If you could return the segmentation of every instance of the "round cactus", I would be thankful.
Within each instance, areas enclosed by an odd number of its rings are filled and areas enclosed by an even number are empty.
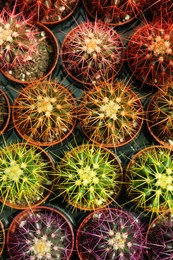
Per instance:
[[[123,260],[127,259],[132,260],[142,259],[142,252],[145,247],[143,232],[143,229],[139,221],[133,217],[128,213],[124,211],[112,208],[105,208],[107,209],[98,210],[92,213],[85,218],[78,228],[76,241],[78,254],[81,260],[92,259],[105,259],[109,260],[116,259]]]
[[[62,47],[62,58],[63,64],[68,73],[76,80],[84,84],[89,84],[99,82],[103,80],[103,77],[111,78],[117,74],[120,70],[123,63],[123,59],[124,55],[123,50],[123,45],[120,37],[117,32],[105,24],[100,22],[94,22],[87,21],[72,29],[66,36],[63,42]]]
[[[56,210],[52,208],[44,206],[40,206],[33,209],[32,211],[30,210],[23,211],[14,218],[8,230],[7,238],[7,242],[8,250],[10,257],[15,260],[20,259],[28,259],[32,260],[41,259],[39,260],[45,259],[68,260],[71,256],[74,244],[74,236],[72,228],[70,223],[63,214]]]
[[[142,104],[139,97],[133,90],[132,92],[131,86],[122,81],[112,82],[114,81],[108,82],[106,81],[98,86],[93,86],[91,90],[84,93],[83,99],[81,102],[81,106],[79,110],[79,120],[81,127],[86,135],[91,140],[96,143],[100,143],[104,146],[109,147],[114,147],[121,146],[129,142],[136,137],[140,130],[142,126],[143,120],[143,113]]]
[[[64,156],[58,164],[57,162],[57,168],[56,172],[57,182],[55,186],[58,192],[58,196],[62,195],[67,203],[71,205],[74,209],[78,208],[84,210],[93,210],[97,208],[103,208],[104,206],[109,204],[116,199],[121,189],[122,179],[122,168],[119,159],[110,151],[104,148],[99,147],[92,144],[84,144],[73,148],[67,152],[66,151]]]
[[[173,209],[173,155],[171,150],[163,146],[150,146],[143,149],[133,156],[130,161],[127,167],[126,175],[127,187],[127,191],[131,198],[131,201],[136,203],[137,207],[138,207],[149,212],[158,214],[165,211],[169,209]]]

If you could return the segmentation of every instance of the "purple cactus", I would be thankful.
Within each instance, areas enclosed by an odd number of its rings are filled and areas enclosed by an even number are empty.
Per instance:
[[[7,239],[8,249],[10,257],[14,260],[27,259],[33,260],[40,259],[40,260],[47,259],[66,260],[70,258],[73,248],[74,241],[74,237],[71,225],[63,215],[58,211],[52,208],[49,208],[44,206],[40,206],[32,210],[27,210],[19,214],[12,222],[9,228]]]
[[[110,208],[106,208],[101,210],[95,211],[85,218],[79,227],[77,234],[77,249],[79,257],[83,260],[87,259],[94,260],[106,260],[104,259],[110,260],[114,259],[125,260],[135,260],[139,259],[141,260],[143,256],[142,253],[145,246],[145,239],[143,235],[143,229],[138,219],[131,216],[131,214],[121,210]]]
[[[151,259],[164,260],[168,260],[173,259],[173,216],[170,212],[166,212],[155,218],[151,224],[148,229],[147,236],[147,245],[149,249],[149,252]]]

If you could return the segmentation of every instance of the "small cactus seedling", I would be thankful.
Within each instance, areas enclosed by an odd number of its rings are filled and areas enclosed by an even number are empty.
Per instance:
[[[62,47],[62,58],[63,64],[68,73],[76,80],[84,84],[90,84],[96,82],[102,81],[104,76],[111,78],[113,74],[116,75],[120,71],[123,61],[123,45],[120,37],[117,32],[104,23],[98,22],[92,22],[88,21],[81,24],[74,28],[68,33],[63,42]]]
[[[68,88],[64,86],[59,84],[54,80],[45,80],[43,81],[37,81],[28,85],[27,87],[23,88],[15,100],[12,113],[14,125],[20,135],[29,142],[32,143],[43,146],[53,145],[61,142],[69,136],[72,132],[74,128],[76,120],[76,107],[75,100],[72,94]]]
[[[59,22],[63,21],[71,15],[76,7],[78,3],[78,0],[51,0],[17,0],[17,6],[26,14],[30,15],[32,14],[34,21],[40,22],[46,24],[46,25],[59,23]]]
[[[127,185],[127,191],[129,195],[132,199],[129,201],[136,203],[137,207],[142,209],[153,214],[158,214],[165,211],[169,209],[172,210],[173,208],[173,154],[171,150],[163,146],[150,146],[143,149],[133,156],[130,161],[127,167],[126,175]]]
[[[168,148],[173,148],[173,83],[171,82],[164,85],[166,86],[162,88],[158,91],[156,93],[151,99],[148,105],[147,110],[147,122],[148,128],[153,136],[157,141],[163,145],[170,147]]]
[[[143,120],[143,113],[142,104],[137,94],[133,91],[130,86],[122,81],[112,82],[114,81],[109,82],[105,81],[98,86],[94,85],[91,91],[85,93],[83,99],[81,103],[81,107],[79,111],[79,116],[80,124],[84,132],[88,138],[97,143],[101,143],[107,147],[114,147],[121,146],[127,143],[133,139],[139,132],[142,126]]]
[[[156,86],[162,86],[168,81],[172,79],[173,71],[172,72],[173,62],[173,33],[172,35],[173,28],[173,24],[171,20],[164,21],[160,18],[140,27],[136,29],[129,41],[127,51],[127,60],[130,68],[136,78],[149,85]]]
[[[15,260],[20,259],[28,259],[32,260],[41,259],[39,260],[47,259],[54,260],[52,259],[61,260],[66,260],[70,259],[72,252],[74,244],[74,236],[72,228],[70,222],[62,214],[62,213],[52,208],[44,206],[40,206],[33,209],[24,211],[16,216],[13,220],[9,228],[7,235],[7,243],[8,251],[10,255],[11,259]]]
[[[98,210],[92,213],[86,217],[80,225],[77,231],[77,236],[76,240],[78,254],[81,260],[94,259],[105,259],[110,260],[114,259],[125,260],[125,259],[134,260],[142,259],[142,252],[145,247],[143,232],[143,229],[138,219],[134,218],[128,213],[124,211],[112,208],[105,208],[107,209]]]
[[[169,260],[173,258],[173,214],[170,212],[166,212],[156,217],[153,221],[149,226],[146,237],[147,242],[147,246],[149,253],[150,258],[148,259]]]
[[[54,177],[54,169],[53,164],[50,158],[47,153],[40,148],[23,143],[18,142],[8,146],[0,148],[0,198],[2,203],[7,205],[10,207],[22,209],[25,208],[42,203],[49,196],[52,189]]]
[[[10,104],[8,98],[2,89],[0,87],[0,135],[2,135],[6,129],[8,125],[10,118]]]
[[[123,25],[133,20],[142,10],[146,2],[146,0],[138,0],[134,1],[130,0],[91,0],[92,1],[83,0],[83,1],[85,8],[92,17],[98,16],[98,18],[105,22],[105,23],[117,26]]]
[[[99,147],[92,144],[84,144],[79,146],[78,146],[67,152],[65,152],[65,155],[57,165],[56,175],[57,177],[56,190],[57,188],[59,194],[58,196],[62,195],[67,203],[71,205],[74,209],[77,208],[84,210],[93,210],[97,208],[102,208],[106,205],[110,204],[113,200],[117,198],[121,189],[122,179],[122,168],[118,158],[110,151],[104,148]]]

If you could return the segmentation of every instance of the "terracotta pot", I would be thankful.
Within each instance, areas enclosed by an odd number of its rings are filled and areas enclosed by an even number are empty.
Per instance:
[[[172,22],[169,21],[163,22],[161,18],[154,21],[143,25],[135,29],[135,30],[128,42],[126,53],[126,59],[130,70],[135,79],[139,80],[142,84],[141,88],[145,84],[149,86],[156,87],[163,87],[164,84],[172,78],[172,58],[171,53],[173,50],[173,43],[171,39],[171,33],[173,26]],[[160,49],[160,46],[164,46],[162,45],[165,44],[166,48]],[[165,34],[159,34],[163,30]]]
[[[75,99],[73,95],[69,89],[64,86],[54,82],[52,82],[52,91],[51,88],[51,81],[46,81],[41,83],[40,82],[33,84],[28,84],[27,87],[23,88],[16,98],[13,105],[12,110],[12,117],[14,126],[18,133],[23,139],[32,144],[39,146],[52,146],[61,143],[71,135],[76,125],[76,104]],[[50,97],[57,97],[56,103],[49,103],[52,108],[51,115],[48,119],[44,110],[44,106],[48,107],[47,106],[44,100],[42,100],[43,104],[37,105],[39,101],[38,102],[37,95],[44,95],[43,91],[44,86],[50,83],[49,91],[47,95],[45,93],[45,97]],[[60,123],[55,124],[56,116],[61,118]],[[58,103],[58,97],[62,94],[63,101]],[[53,129],[48,132],[48,124],[51,120],[50,124]],[[39,118],[43,118],[43,124],[38,124]],[[63,108],[58,110],[56,105],[64,106],[64,113]],[[42,105],[43,111],[39,113],[36,110],[41,108]],[[54,90],[55,86],[57,90],[55,94]],[[35,108],[33,109],[31,108],[34,103]],[[66,113],[70,113],[67,119]],[[30,122],[26,119],[30,116]],[[65,128],[64,132],[59,128]],[[64,97],[62,93],[66,96],[66,102]],[[27,100],[30,95],[33,99],[31,98]],[[33,134],[35,130],[36,134]],[[35,115],[35,119],[33,119]]]
[[[102,82],[106,79],[110,81],[114,79],[120,71],[123,65],[124,61],[124,52],[123,43],[119,34],[115,30],[113,31],[109,26],[102,22],[97,22],[93,23],[89,21],[88,22],[84,22],[74,28],[70,31],[68,33],[64,39],[62,44],[61,53],[61,58],[63,66],[68,75],[75,81],[76,81],[83,85],[88,85],[90,86]],[[87,50],[85,51],[80,50],[80,54],[78,54],[78,49],[73,47],[76,45],[76,38],[79,37],[79,43],[82,39],[83,42],[87,34],[89,34],[88,30],[93,30],[93,35],[95,31],[97,33],[99,31],[95,29],[96,25],[100,31],[104,32],[105,37],[109,31],[111,41],[115,41],[113,47],[116,47],[116,51],[114,51],[115,55],[109,53],[105,58],[106,62],[105,63],[109,61],[109,65],[104,65],[101,69],[98,61],[91,58],[93,65],[90,65],[88,59],[82,61],[84,55],[88,55]],[[105,48],[104,52],[108,52],[106,46]],[[102,57],[102,52],[98,54]],[[81,58],[79,57],[81,54]]]
[[[157,145],[150,145],[150,146],[143,148],[131,157],[129,162],[126,168],[125,177],[125,181],[127,193],[129,197],[129,203],[134,203],[136,208],[144,211],[149,214],[151,213],[151,218],[156,215],[160,214],[170,209],[172,209],[173,205],[172,200],[172,192],[169,193],[169,189],[168,186],[171,186],[173,182],[173,178],[172,171],[169,175],[169,169],[172,170],[173,164],[172,151],[165,146]],[[170,178],[170,184],[165,184],[168,182],[165,180]],[[131,180],[136,183],[132,185],[130,183]],[[134,168],[134,164],[136,164],[137,169]],[[167,198],[169,197],[170,203]],[[150,153],[148,156],[148,151]],[[163,158],[163,153],[165,155]],[[157,156],[160,155],[160,157]]]
[[[56,66],[58,62],[59,56],[59,47],[58,42],[55,36],[51,31],[49,28],[44,25],[40,23],[37,23],[35,24],[40,30],[45,32],[47,36],[47,39],[50,41],[53,48],[53,57],[54,57],[51,62],[52,63],[46,74],[40,78],[39,79],[41,80],[45,78],[46,78],[51,75]],[[29,81],[18,79],[14,77],[6,71],[2,70],[1,69],[2,74],[9,79],[9,80],[19,84],[29,84],[31,81]],[[38,81],[38,78],[34,80],[36,81],[37,79]],[[33,80],[32,80],[33,83],[35,81]]]
[[[1,124],[0,131],[0,135],[2,135],[4,133],[8,126],[10,119],[11,110],[10,109],[10,103],[8,98],[4,91],[0,88],[0,98],[2,98],[5,102],[4,108],[6,109],[6,115],[4,121],[5,122],[1,122],[2,126]],[[0,112],[1,114],[1,110]]]
[[[123,1],[107,0],[96,0],[92,2],[93,1],[82,0],[85,9],[90,16],[94,19],[97,17],[97,19],[101,20],[106,23],[112,26],[122,26],[127,24],[134,20],[142,11],[143,8],[145,4],[146,0],[140,0],[138,1],[139,3],[132,3],[132,1],[127,0]],[[136,4],[136,9],[138,10],[135,10],[135,4]],[[96,2],[94,7],[94,2]],[[128,11],[125,12],[124,9]],[[129,2],[129,4],[127,3],[125,2]],[[130,17],[130,13],[131,11],[131,15]]]
[[[0,223],[0,256],[1,256],[4,250],[5,242],[5,233],[4,226],[1,220]]]
[[[172,242],[173,222],[172,215],[171,211],[167,211],[154,218],[154,219],[150,224],[149,222],[148,228],[146,234],[146,245],[148,253],[148,258],[149,260],[156,259],[171,259],[172,257],[172,247],[173,249]]]
[[[53,160],[48,153],[41,148],[36,146],[30,145],[26,143],[15,143],[17,144],[13,144],[14,147],[18,145],[20,145],[26,147],[26,149],[29,149],[31,147],[35,147],[39,154],[40,152],[45,161],[49,162],[48,163],[47,168],[48,166],[48,173],[50,180],[51,183],[50,184],[46,184],[43,186],[42,187],[43,190],[41,191],[45,194],[41,194],[39,199],[36,198],[36,201],[32,202],[29,201],[29,198],[27,198],[27,206],[23,201],[22,204],[21,204],[17,202],[12,202],[7,199],[8,195],[8,193],[6,196],[4,201],[0,195],[0,201],[2,204],[7,206],[11,208],[22,210],[36,206],[40,205],[41,204],[46,201],[51,194],[53,190],[54,186],[55,178],[55,168]],[[8,145],[7,148],[12,146],[12,145]],[[0,153],[0,158],[1,156],[1,151]],[[5,148],[4,148],[2,149],[7,149]],[[32,199],[33,201],[33,198]]]
[[[75,161],[76,165],[79,165],[75,156],[74,153],[77,149],[78,155],[79,153],[78,160],[80,160],[80,154],[88,149],[95,148],[97,148],[109,153],[111,163],[117,165],[118,169],[118,173],[116,172],[111,172],[112,176],[112,180],[117,183],[116,188],[115,186],[110,188],[110,194],[105,198],[99,194],[99,195],[95,192],[96,196],[92,195],[92,194],[83,184],[80,185],[77,188],[77,191],[75,191],[75,186],[74,189],[70,192],[66,192],[71,184],[73,180],[71,178],[70,181],[69,186],[65,187],[63,182],[65,179],[65,186],[69,180],[63,175],[57,175],[57,179],[56,188],[57,192],[59,195],[57,196],[62,196],[63,200],[74,209],[78,209],[86,211],[96,210],[107,206],[113,202],[115,202],[119,195],[122,187],[123,179],[123,169],[120,161],[118,157],[112,152],[106,148],[95,145],[89,144],[84,144],[83,146],[82,144],[82,149],[86,149],[81,151],[81,146],[79,146],[75,147],[67,153],[71,156],[70,158]],[[83,192],[84,188],[82,189],[82,185],[85,187],[85,191],[83,196],[82,199],[76,202],[75,200],[76,194],[81,193],[78,191],[80,188]],[[57,172],[60,172],[62,168],[66,170],[66,166],[64,156],[62,159],[63,167],[61,164],[61,160],[58,164]],[[79,174],[76,169],[72,169],[74,170],[72,171],[76,173],[76,177],[77,179]],[[96,200],[103,200],[101,204],[96,204]],[[93,203],[84,203],[87,199],[91,201]],[[107,186],[105,185],[104,187],[110,186],[110,184],[107,179]],[[117,178],[113,178],[114,173],[115,175],[118,174]],[[93,157],[96,156],[97,158],[97,153],[93,153]],[[68,167],[68,172],[70,176],[70,170]],[[69,159],[67,167],[70,165]],[[92,173],[92,168],[93,166],[91,164],[91,171]],[[90,186],[94,185],[96,184],[91,183]],[[101,185],[104,180],[103,178],[101,182]],[[74,198],[70,195],[74,195]],[[100,175],[102,171],[100,170]],[[104,178],[108,178],[108,176]],[[98,187],[99,191],[100,187]],[[103,158],[104,154],[102,157]],[[96,176],[97,178],[97,173]]]
[[[28,259],[35,254],[36,258],[40,255],[42,259],[70,259],[73,251],[74,243],[74,234],[73,230],[72,225],[66,217],[58,210],[54,208],[46,206],[38,206],[31,209],[33,210],[28,209],[16,215],[12,221],[8,229],[7,236],[7,248],[10,258],[14,260],[19,259],[22,253],[24,254],[24,258]],[[28,228],[29,233],[25,230]],[[30,244],[26,243],[30,240]],[[48,258],[48,254],[51,258]],[[17,234],[22,234],[20,236]],[[57,240],[55,239],[57,236]],[[42,238],[45,237],[45,239]]]
[[[122,256],[125,259],[142,259],[142,252],[144,248],[144,239],[141,228],[141,224],[130,214],[122,210],[114,208],[105,208],[103,209],[94,211],[84,218],[77,230],[76,241],[76,247],[78,255],[80,260],[97,259],[120,259]],[[123,233],[129,234],[124,240],[123,238]],[[125,248],[121,247],[124,242]],[[131,247],[127,247],[129,242]],[[120,228],[124,225],[123,229]],[[119,238],[116,237],[119,235]],[[127,230],[127,232],[124,231]]]
[[[114,93],[112,94],[112,98],[110,98],[110,102],[114,102],[114,106],[110,108],[109,103],[105,103],[103,101],[104,98],[108,98],[110,94],[109,90],[106,89],[107,81],[105,84],[101,85],[97,88],[93,86],[92,90],[86,92],[83,97],[79,111],[79,124],[83,132],[88,139],[98,145],[104,146],[108,148],[121,147],[129,143],[134,140],[142,129],[143,121],[143,109],[142,104],[140,99],[134,91],[129,87],[123,89],[124,86],[112,83],[112,88],[110,88],[110,91],[114,89]],[[111,114],[107,115],[107,111],[101,111],[100,108],[107,105],[104,104],[107,104],[108,113],[111,109]],[[121,97],[123,101],[118,103],[115,101],[117,97]],[[121,116],[121,111],[127,113],[122,119],[119,119]],[[123,129],[122,125],[128,121],[129,125]],[[131,100],[135,101],[129,105],[127,104],[127,109],[125,109],[126,103],[130,102]],[[113,120],[111,116],[114,114],[116,115],[117,119]],[[109,128],[109,124],[112,124],[112,128],[114,128],[114,132]],[[100,114],[104,114],[104,118],[100,119]],[[116,111],[115,107],[117,104],[119,107]],[[100,88],[106,91],[103,95],[103,91],[99,89]],[[116,134],[117,130],[119,132]],[[122,90],[122,93],[119,92]]]
[[[171,102],[173,102],[173,100],[172,96],[168,97],[168,93],[162,89],[160,89],[152,96],[148,104],[146,111],[146,119],[147,127],[151,135],[158,143],[170,149],[173,149],[173,117],[166,112],[162,112],[158,103],[161,102],[163,103],[165,99],[165,103],[163,105],[165,108],[169,106],[170,106],[169,110],[171,111],[172,110],[171,105],[172,107]],[[168,123],[170,124],[169,128],[169,132],[166,127]],[[159,120],[159,115],[162,113],[163,118],[162,119],[160,118]],[[166,102],[167,99],[167,104]],[[169,103],[170,100],[170,105]]]

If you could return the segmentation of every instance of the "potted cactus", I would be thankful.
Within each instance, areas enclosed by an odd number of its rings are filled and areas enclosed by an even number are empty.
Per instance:
[[[169,83],[168,83],[162,88],[155,93],[152,97],[147,107],[147,111],[146,115],[147,123],[148,128],[151,134],[158,142],[159,143],[170,148],[173,148],[173,83],[171,82]]]
[[[90,91],[86,91],[84,94],[79,111],[79,119],[80,125],[85,134],[89,139],[98,144],[108,147],[116,147],[121,146],[126,144],[136,137],[141,129],[143,121],[143,110],[141,101],[139,97],[131,88],[130,84],[126,83],[121,80],[108,82],[105,80],[104,82],[98,85],[94,85]]]
[[[169,209],[172,210],[173,208],[173,155],[171,150],[166,147],[158,145],[153,145],[142,149],[133,156],[127,166],[126,173],[126,177],[127,191],[131,202],[135,203],[137,207],[149,213],[151,213],[151,217],[158,214],[164,212]]]
[[[69,1],[63,0],[36,0],[15,0],[16,4],[19,9],[26,15],[31,15],[32,13],[33,20],[42,23],[46,25],[54,25],[59,23],[65,20],[71,16],[78,4],[79,0],[67,0]]]
[[[10,145],[6,145],[6,147],[0,147],[0,201],[4,204],[12,208],[20,209],[24,209],[32,206],[41,204],[43,202],[48,198],[52,191],[54,183],[54,165],[52,160],[48,154],[41,148],[24,143],[17,142]]]
[[[39,78],[43,78],[51,74],[56,65],[58,58],[59,50],[57,41],[54,35],[47,27],[43,25],[38,23],[34,24],[31,23],[31,18],[25,18],[22,12],[23,11],[16,13],[16,4],[11,11],[7,8],[6,10],[4,7],[0,14],[0,68],[2,73],[11,80],[20,83],[26,83]]]
[[[12,112],[12,116],[15,128],[21,137],[26,140],[30,143],[41,146],[49,146],[54,145],[61,142],[67,138],[71,134],[74,129],[76,122],[76,105],[75,100],[72,94],[68,88],[62,85],[57,83],[56,80],[49,80],[48,79],[41,81],[39,80],[33,83],[32,82],[20,91],[14,102]]]
[[[156,217],[149,226],[147,231],[146,238],[147,246],[149,255],[149,259],[160,259],[168,260],[172,259],[173,253],[173,240],[172,242],[173,236],[173,214],[169,211],[168,211]]]
[[[1,220],[0,223],[0,257],[1,257],[4,250],[5,242],[5,233],[4,226]]]
[[[121,164],[119,160],[112,152],[105,148],[91,144],[86,143],[75,147],[71,147],[71,150],[65,152],[64,156],[57,165],[56,170],[56,179],[55,190],[57,190],[58,196],[62,196],[65,201],[75,209],[86,210],[94,210],[98,208],[102,208],[116,200],[120,192],[122,184],[122,168]]]
[[[93,18],[97,17],[106,23],[111,25],[118,26],[124,25],[130,22],[139,15],[139,14],[143,9],[144,6],[146,2],[146,0],[138,0],[134,1],[128,0],[90,0],[92,1],[83,0],[83,3],[84,7],[90,16]]]
[[[8,229],[7,238],[7,247],[10,258],[14,260],[21,259],[57,259],[66,260],[70,259],[72,252],[74,244],[74,236],[72,226],[68,220],[60,211],[50,207],[44,206],[38,206],[40,207],[35,207],[31,210],[29,209],[22,212],[15,216],[10,225]]]
[[[123,46],[120,36],[117,32],[107,25],[101,22],[92,22],[88,21],[80,24],[74,28],[68,33],[63,41],[62,46],[62,59],[63,65],[67,72],[72,78],[76,80],[82,84],[91,84],[102,81],[105,76],[109,79],[113,77],[112,75],[116,76],[122,67],[124,55]]]
[[[124,211],[114,208],[105,208],[91,213],[82,221],[77,231],[76,245],[78,254],[81,260],[94,259],[122,259],[120,260],[129,259],[136,259],[134,260],[143,259],[142,254],[145,247],[145,240],[143,234],[143,229],[138,219],[134,218],[131,214]]]
[[[172,64],[173,42],[173,38],[172,34],[173,26],[171,19],[165,20],[157,17],[154,21],[147,23],[146,24],[136,28],[128,43],[127,53],[127,60],[130,68],[134,76],[138,79],[144,84],[157,87],[162,87],[167,81],[172,79]]]
[[[8,98],[4,91],[0,88],[0,135],[2,135],[5,131],[9,123],[10,117],[10,103]]]

